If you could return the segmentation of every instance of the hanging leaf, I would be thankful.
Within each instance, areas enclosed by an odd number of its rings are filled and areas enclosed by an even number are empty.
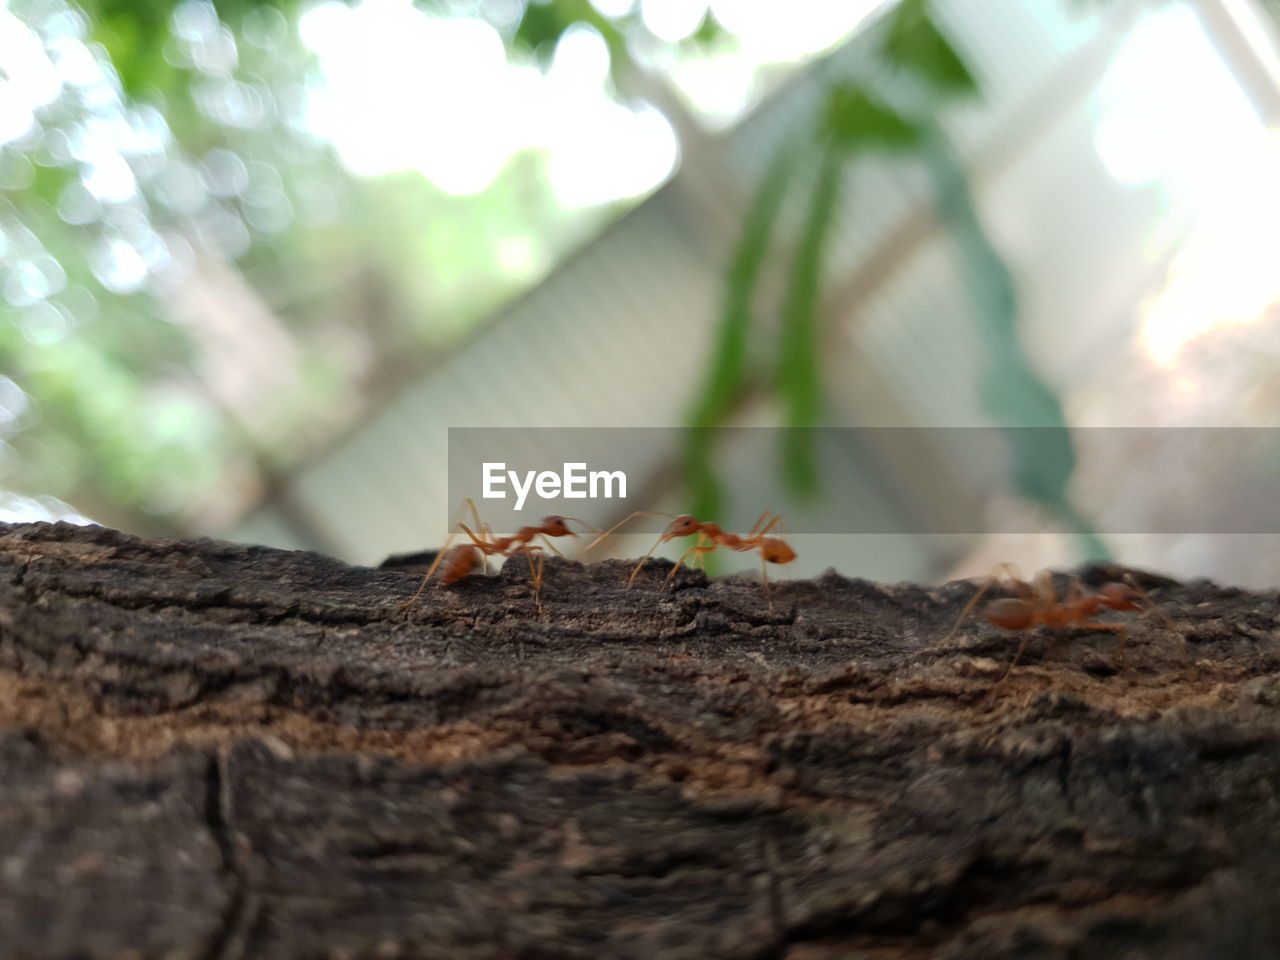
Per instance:
[[[753,319],[752,306],[780,207],[795,167],[797,153],[793,146],[783,145],[775,154],[757,190],[744,222],[743,231],[726,273],[722,296],[722,309],[709,372],[699,396],[692,406],[688,421],[695,427],[713,427],[725,417],[742,386],[747,373],[747,346]]]
[[[925,138],[921,155],[932,178],[942,219],[951,231],[966,267],[965,274],[971,287],[987,365],[979,391],[986,412],[1004,431],[1012,458],[1013,485],[1018,492],[1067,524],[1078,536],[1085,557],[1092,560],[1109,560],[1111,554],[1092,526],[1071,504],[1068,487],[1076,465],[1074,446],[1060,399],[1036,372],[1022,346],[1019,331],[1017,295],[1013,275],[989,239],[978,216],[964,171],[935,129]]]
[[[698,27],[685,41],[691,48],[702,53],[708,52],[721,40],[726,36],[726,32],[714,15],[709,7]]]
[[[920,137],[914,125],[891,108],[871,96],[865,89],[855,84],[845,84],[832,88],[827,100],[824,125],[825,132],[837,143],[848,148],[876,148],[903,149],[915,146]]]
[[[925,0],[902,0],[893,13],[881,52],[888,63],[911,73],[941,94],[960,96],[976,93],[978,88],[977,82],[962,59],[932,20]]]
[[[783,435],[782,474],[789,490],[799,496],[810,496],[820,488],[813,428],[818,422],[822,405],[818,331],[822,279],[839,199],[839,187],[847,153],[830,142],[824,149],[790,276],[783,311],[776,384],[784,410],[787,429]]]
[[[743,226],[742,234],[729,264],[722,293],[722,311],[706,377],[685,421],[696,430],[689,432],[684,455],[686,484],[691,495],[692,509],[696,516],[721,516],[723,501],[712,458],[711,428],[721,424],[745,391],[748,373],[748,348],[753,319],[752,306],[783,198],[794,171],[797,155],[795,145],[785,144],[777,150],[755,194]]]

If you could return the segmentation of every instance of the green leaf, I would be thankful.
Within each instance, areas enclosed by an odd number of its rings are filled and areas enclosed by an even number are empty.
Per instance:
[[[914,124],[855,84],[843,84],[832,88],[827,100],[824,122],[825,132],[837,143],[848,148],[872,148],[905,149],[915,146],[919,139],[919,134]]]
[[[752,306],[780,208],[795,167],[797,156],[794,147],[784,146],[776,152],[757,189],[744,222],[742,233],[729,264],[722,293],[722,309],[708,374],[687,418],[692,427],[708,427],[716,425],[727,415],[745,380],[747,369],[747,346],[753,319]]]
[[[799,244],[793,262],[783,309],[776,384],[783,405],[787,429],[783,441],[782,462],[783,478],[791,492],[799,496],[811,496],[820,486],[812,428],[817,423],[822,407],[818,328],[822,279],[839,197],[839,189],[847,153],[830,143],[823,152]]]
[[[526,4],[524,13],[513,37],[513,45],[533,52],[540,62],[548,63],[556,45],[565,31],[575,24],[583,24],[593,27],[604,39],[609,50],[612,70],[618,71],[631,62],[624,36],[614,24],[599,12],[589,0],[532,0]]]
[[[723,422],[745,390],[748,372],[748,345],[754,318],[752,307],[780,208],[795,167],[797,152],[793,145],[783,145],[775,153],[755,193],[725,277],[720,321],[705,378],[685,420],[690,426],[684,453],[684,477],[695,516],[719,517],[724,499],[712,457],[713,428]]]
[[[549,59],[555,45],[572,21],[562,16],[559,6],[552,3],[531,2],[526,5],[524,13],[516,30],[513,40],[515,46],[531,51],[541,59]]]
[[[902,0],[892,16],[882,52],[886,61],[911,73],[940,93],[951,95],[967,95],[977,92],[977,82],[963,60],[932,20],[925,0]]]
[[[683,480],[689,499],[689,512],[700,518],[714,518],[723,516],[725,501],[723,484],[715,467],[713,447],[711,441],[712,431],[697,430],[690,431],[686,440],[683,459]]]
[[[933,180],[940,215],[953,236],[965,266],[987,362],[978,390],[987,414],[1002,427],[1011,452],[1013,486],[1021,494],[1067,524],[1076,533],[1084,555],[1091,559],[1107,559],[1110,553],[1093,528],[1069,501],[1069,484],[1077,463],[1074,448],[1061,400],[1033,367],[1020,339],[1017,293],[1014,277],[983,228],[964,171],[935,129],[926,137],[921,156]]]
[[[696,31],[689,36],[685,42],[691,49],[704,53],[709,51],[722,39],[728,35],[709,7]]]

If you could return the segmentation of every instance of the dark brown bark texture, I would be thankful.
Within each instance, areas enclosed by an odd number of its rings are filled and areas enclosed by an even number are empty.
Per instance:
[[[1035,633],[1020,664],[992,695],[1018,640],[976,617],[945,637],[974,585],[882,585],[833,574],[775,585],[772,611],[756,581],[683,571],[660,593],[669,564],[655,561],[628,592],[626,563],[549,561],[540,617],[524,562],[448,587],[432,586],[407,609],[419,573],[352,567],[316,554],[198,541],[143,540],[100,527],[34,524],[0,527],[0,958],[771,958],[1251,958],[1280,956],[1280,599],[1200,582],[1181,584],[1142,574],[1161,615],[1107,614],[1102,620],[1132,623],[1123,667],[1113,633],[1083,630]],[[1081,575],[1095,585],[1117,572],[1093,567]]]

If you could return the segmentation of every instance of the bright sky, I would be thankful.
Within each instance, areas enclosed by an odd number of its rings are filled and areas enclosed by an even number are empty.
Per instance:
[[[417,170],[446,192],[465,195],[484,191],[519,150],[546,150],[551,185],[566,208],[587,205],[642,193],[661,183],[673,169],[678,153],[675,135],[661,114],[649,108],[631,109],[611,101],[604,92],[609,59],[602,39],[593,31],[577,29],[563,38],[548,76],[533,67],[509,64],[501,37],[494,27],[478,19],[440,17],[414,8],[409,0],[366,0],[354,7],[328,0],[302,15],[302,39],[321,59],[323,76],[310,90],[308,126],[334,144],[348,166],[358,175],[375,176],[401,170]]]
[[[777,5],[759,0],[715,0],[709,4],[695,0],[645,0],[641,14],[650,32],[672,43],[695,31],[709,6],[717,21],[732,34],[732,41],[705,56],[683,56],[670,49],[659,53],[657,62],[697,109],[708,128],[720,129],[736,121],[754,106],[765,92],[765,67],[798,62],[840,45],[875,10],[886,5],[887,0],[790,0],[781,16]]]
[[[1147,354],[1159,365],[1173,368],[1183,347],[1200,334],[1219,327],[1256,322],[1280,294],[1280,131],[1268,130],[1208,38],[1195,12],[1185,4],[1174,4],[1147,14],[1135,29],[1097,90],[1098,119],[1094,144],[1107,170],[1120,182],[1135,188],[1158,187],[1172,208],[1200,211],[1190,237],[1173,263],[1166,286],[1145,306],[1141,335]]]
[[[446,192],[465,195],[482,192],[521,149],[545,151],[552,188],[565,208],[581,207],[647,193],[669,177],[678,159],[678,144],[668,121],[653,108],[621,106],[607,95],[609,56],[603,39],[591,28],[573,28],[562,38],[546,76],[532,66],[509,64],[498,30],[479,19],[440,16],[414,8],[410,0],[364,0],[356,5],[326,0],[301,16],[302,39],[321,59],[321,75],[310,88],[307,122],[311,130],[332,142],[353,172],[366,176],[416,169]],[[758,94],[760,64],[795,60],[836,44],[883,0],[795,0],[782,18],[772,6],[752,0],[719,0],[711,6],[718,20],[736,36],[723,52],[704,58],[675,58],[661,64],[693,100],[712,116],[736,119]],[[677,42],[695,31],[709,8],[697,0],[643,0],[641,14],[646,27],[663,42]],[[604,15],[616,16],[632,10],[634,0],[593,0]]]

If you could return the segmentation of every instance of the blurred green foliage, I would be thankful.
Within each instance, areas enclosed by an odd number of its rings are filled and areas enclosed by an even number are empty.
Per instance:
[[[69,61],[78,65],[55,96],[37,107],[29,133],[3,146],[4,161],[33,170],[30,182],[5,191],[0,207],[10,284],[22,264],[42,264],[45,282],[8,296],[0,329],[0,368],[31,398],[28,421],[11,424],[1,450],[5,475],[19,472],[23,486],[76,502],[84,513],[146,532],[186,530],[205,493],[255,459],[235,422],[199,376],[197,343],[174,312],[177,275],[190,268],[203,241],[220,247],[244,264],[290,258],[302,233],[294,229],[316,183],[340,194],[343,177],[325,148],[297,130],[283,108],[306,61],[301,46],[282,30],[271,46],[237,39],[222,25],[233,65],[213,73],[182,61],[183,45],[169,29],[177,4],[105,0],[80,7],[54,0],[14,0],[8,11],[50,50],[53,59],[14,65],[18,84]],[[250,112],[217,114],[218,98],[235,99]],[[218,163],[234,183],[220,183],[210,172]]]
[[[969,69],[931,17],[927,0],[902,0],[891,17],[880,53],[886,63],[914,75],[941,97],[966,96],[977,92],[977,83]]]
[[[588,26],[597,31],[604,40],[610,53],[611,69],[615,77],[621,77],[635,67],[627,39],[643,30],[640,8],[636,3],[629,12],[607,18],[588,0],[530,0],[525,5],[517,27],[512,36],[512,45],[517,50],[531,53],[543,63],[547,63],[563,35],[573,27]],[[724,34],[720,26],[709,9],[698,28],[676,46],[697,49],[705,49],[715,44]]]
[[[707,374],[688,421],[701,430],[692,435],[683,457],[695,516],[717,516],[725,506],[724,488],[712,465],[713,451],[705,439],[709,429],[728,418],[749,393],[775,397],[781,407],[786,427],[779,463],[788,490],[797,497],[812,496],[820,487],[812,429],[823,419],[819,330],[825,265],[843,185],[853,165],[869,155],[913,155],[922,137],[918,122],[893,108],[871,79],[832,81],[806,144],[783,144],[762,183],[732,260],[717,340]],[[882,84],[902,72],[924,82],[930,99],[939,104],[977,91],[974,79],[931,18],[923,0],[902,0],[879,25],[873,62],[866,65],[867,78],[879,74]],[[747,332],[753,325],[753,311],[769,250],[783,243],[776,230],[779,200],[794,179],[810,191],[804,219],[798,229],[779,318],[775,369],[761,376],[746,362]]]
[[[941,215],[955,239],[966,268],[988,368],[978,390],[985,409],[996,424],[1004,429],[1010,447],[1013,488],[1077,535],[1083,560],[1108,561],[1112,555],[1088,521],[1077,511],[1070,499],[1068,485],[1076,466],[1075,451],[1062,403],[1032,367],[1022,347],[1019,334],[1017,296],[1013,275],[982,228],[963,170],[934,124],[921,120],[921,157],[930,173]]]
[[[687,420],[692,427],[684,454],[686,480],[695,516],[722,516],[726,506],[725,488],[714,466],[713,433],[750,394],[776,400],[786,425],[778,462],[785,487],[795,497],[811,497],[821,487],[812,428],[823,420],[820,330],[824,269],[844,185],[854,165],[867,156],[889,154],[922,164],[932,178],[941,214],[961,250],[974,296],[980,333],[989,358],[979,395],[994,423],[1009,428],[1014,488],[1078,534],[1086,558],[1107,559],[1108,550],[1070,501],[1066,487],[1075,468],[1074,449],[1059,399],[1030,365],[1019,336],[1016,292],[1012,275],[989,240],[972,205],[964,172],[947,151],[935,119],[937,112],[980,92],[974,75],[935,22],[927,0],[901,0],[874,29],[877,39],[861,78],[831,82],[808,143],[781,145],[760,186],[728,270],[716,346]],[[780,201],[794,181],[808,179],[809,201],[796,237],[779,320],[773,375],[753,369],[749,359],[756,298],[769,251],[782,243],[778,230]],[[894,108],[890,91],[910,107]]]
[[[413,366],[483,318],[599,220],[597,213],[558,210],[536,153],[519,156],[478,196],[453,197],[414,173],[364,179],[350,175],[330,146],[308,131],[301,112],[316,63],[297,35],[299,3],[182,0],[13,0],[7,9],[48,58],[40,70],[73,62],[95,76],[70,84],[34,110],[31,130],[0,148],[0,367],[26,398],[20,414],[0,413],[0,485],[58,496],[104,522],[146,533],[182,533],[227,523],[227,490],[246,504],[411,374]],[[188,316],[191,309],[220,311],[233,329],[246,309],[277,324],[293,352],[269,401],[237,411],[215,385],[233,374],[246,343],[220,342],[216,325]],[[519,276],[499,259],[498,238],[529,237],[530,270]],[[226,260],[238,270],[209,277],[198,276],[210,262]],[[371,356],[352,353],[354,342],[373,347]],[[530,6],[535,18],[559,6]]]
[[[247,499],[354,418],[404,371],[481,318],[519,285],[495,260],[496,239],[514,234],[541,238],[548,215],[537,158],[521,156],[478,197],[450,197],[416,174],[355,179],[301,121],[302,100],[315,64],[297,35],[298,0],[81,0],[12,0],[9,9],[47,44],[86,49],[102,73],[101,82],[68,89],[38,111],[34,131],[4,146],[0,159],[0,231],[11,285],[29,281],[30,294],[9,295],[0,329],[0,368],[32,401],[0,426],[0,481],[20,468],[24,486],[75,501],[85,513],[144,533],[198,530],[212,490],[232,484],[248,488]],[[824,420],[820,334],[827,259],[849,173],[866,157],[888,154],[924,164],[934,177],[942,210],[966,248],[993,360],[983,395],[997,423],[1014,423],[1009,411],[1039,410],[1035,423],[1061,423],[1061,409],[1020,353],[1011,280],[968,205],[962,175],[943,161],[931,113],[978,91],[973,75],[936,23],[927,0],[901,0],[875,24],[876,48],[857,78],[834,78],[807,137],[784,143],[766,168],[726,271],[714,350],[687,416],[696,437],[683,454],[694,513],[720,516],[725,501],[708,436],[752,395],[774,400],[789,428],[779,457],[787,487],[799,497],[818,489],[818,471],[809,429]],[[198,331],[174,311],[193,294],[175,278],[199,264],[206,248],[218,251],[248,279],[248,294],[281,323],[298,351],[291,381],[250,424],[210,386]],[[545,61],[568,30],[587,25],[604,38],[619,91],[637,69],[627,38],[642,28],[639,10],[605,18],[589,0],[530,0],[500,30],[513,51]],[[1035,500],[1065,505],[1065,483],[1074,463],[1068,446],[1018,454],[1020,488]],[[761,277],[775,252],[787,265],[776,322],[760,322]],[[85,188],[100,167],[134,183],[134,193],[102,201]],[[710,13],[683,45],[696,50],[714,45],[724,33]],[[375,352],[360,366],[346,356],[352,324]],[[782,229],[784,200],[803,192],[801,222]],[[130,144],[105,156],[102,138]]]
[[[156,93],[167,96],[184,91],[194,77],[192,73],[177,66],[164,54],[171,39],[170,27],[175,10],[183,0],[79,0],[79,7],[87,15],[92,26],[92,39],[102,44],[119,75],[124,92],[132,99],[143,100]],[[234,32],[241,34],[247,15],[264,9],[272,15],[280,14],[291,23],[304,4],[298,0],[212,0],[212,6],[221,22]]]
[[[745,217],[743,232],[725,276],[719,324],[706,378],[689,414],[690,427],[684,458],[685,482],[693,493],[691,508],[695,516],[716,517],[723,515],[722,489],[714,465],[713,430],[733,413],[747,384],[753,380],[749,351],[755,318],[754,303],[757,282],[770,248],[770,238],[800,153],[792,143],[776,152]]]

